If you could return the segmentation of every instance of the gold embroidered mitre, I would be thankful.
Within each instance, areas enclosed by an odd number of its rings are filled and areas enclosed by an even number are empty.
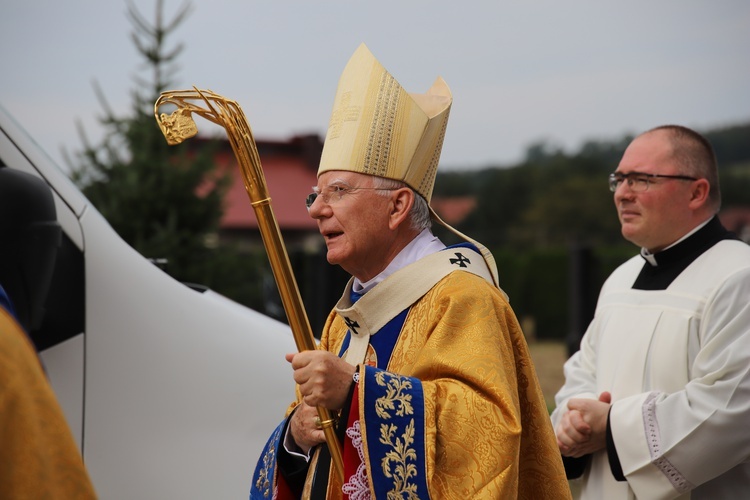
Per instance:
[[[444,80],[439,77],[425,94],[408,93],[377,60],[365,45],[361,44],[349,60],[340,78],[317,175],[334,170],[349,171],[403,181],[430,203],[452,100],[451,92]],[[432,218],[463,239],[472,243],[479,248],[492,274],[494,282],[498,284],[495,259],[485,247],[442,221],[430,206]]]
[[[333,110],[322,154],[318,175],[328,170],[345,170],[403,181],[430,202],[438,164],[452,100],[450,90],[442,78],[438,78],[426,94],[408,94],[375,58],[365,45],[361,44],[350,59],[340,77]]]

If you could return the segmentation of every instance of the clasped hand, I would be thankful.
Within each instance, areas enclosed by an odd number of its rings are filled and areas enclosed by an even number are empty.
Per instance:
[[[606,428],[608,415],[611,404],[611,393],[602,391],[598,400],[578,398],[570,399],[567,404],[568,411],[564,413],[555,430],[558,446],[563,456],[577,458],[606,448]]]

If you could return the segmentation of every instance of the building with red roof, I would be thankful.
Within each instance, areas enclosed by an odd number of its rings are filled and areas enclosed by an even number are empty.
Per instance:
[[[318,235],[317,223],[310,218],[304,203],[306,197],[317,183],[317,169],[323,143],[317,134],[307,136],[296,136],[287,141],[256,141],[266,183],[271,199],[271,206],[287,246],[304,244]],[[255,245],[261,243],[257,220],[245,187],[245,181],[228,140],[221,140],[215,155],[216,164],[231,177],[231,182],[225,197],[224,213],[220,223],[220,238],[244,244]]]

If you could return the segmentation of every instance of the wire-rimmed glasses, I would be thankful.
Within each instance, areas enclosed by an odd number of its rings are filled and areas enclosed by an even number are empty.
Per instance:
[[[644,192],[648,190],[649,186],[657,178],[694,181],[699,179],[690,176],[680,175],[653,174],[637,172],[630,172],[626,174],[615,172],[610,174],[608,179],[610,191],[615,192],[622,182],[627,182],[628,188],[634,192]]]
[[[313,188],[313,192],[308,195],[305,200],[305,204],[309,212],[312,205],[319,196],[325,204],[332,204],[338,202],[345,195],[358,190],[366,190],[393,191],[401,188],[371,187],[362,187],[352,186],[342,182],[336,182],[323,188],[322,190],[316,187]]]

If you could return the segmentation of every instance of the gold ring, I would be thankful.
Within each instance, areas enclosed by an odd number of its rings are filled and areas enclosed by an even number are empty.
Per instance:
[[[322,429],[322,423],[320,417],[315,417],[314,422],[315,427],[318,429]]]

